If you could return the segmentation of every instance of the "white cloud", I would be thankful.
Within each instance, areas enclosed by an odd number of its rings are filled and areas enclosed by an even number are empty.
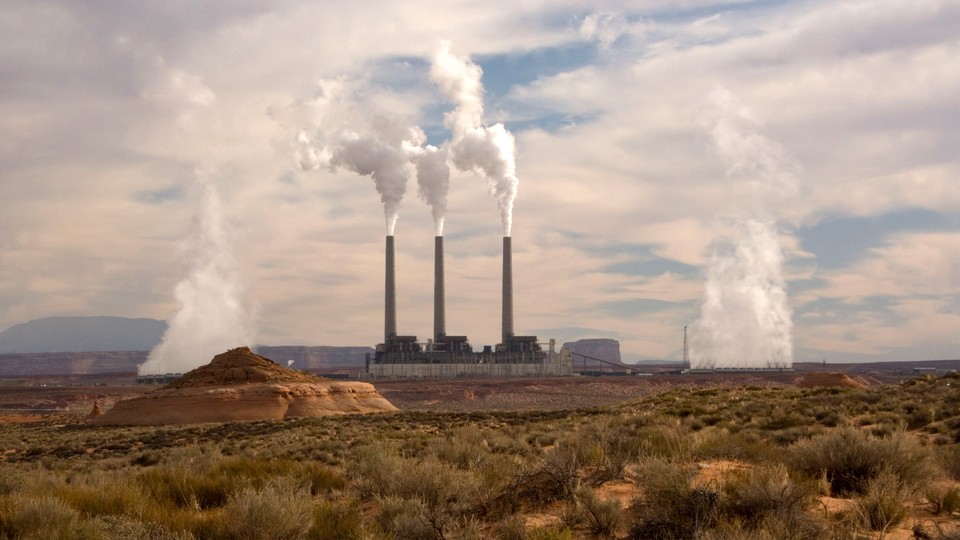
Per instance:
[[[518,328],[603,328],[621,337],[627,355],[679,357],[680,327],[694,315],[703,284],[695,274],[624,275],[607,270],[631,257],[608,246],[643,245],[655,256],[703,268],[713,241],[727,234],[726,218],[737,213],[747,194],[724,171],[699,120],[711,88],[724,84],[766,123],[760,128],[799,164],[799,200],[784,211],[789,222],[810,225],[829,215],[869,216],[910,208],[925,208],[955,219],[959,201],[955,95],[960,94],[960,5],[945,1],[786,2],[759,7],[747,2],[606,2],[568,2],[417,4],[323,4],[238,2],[220,5],[186,3],[130,4],[83,10],[68,2],[18,1],[0,8],[0,76],[0,201],[0,328],[45,315],[72,313],[165,317],[174,306],[170,292],[185,270],[174,246],[189,234],[190,207],[181,194],[198,162],[222,165],[221,194],[239,228],[238,256],[246,268],[251,300],[261,305],[261,340],[271,343],[371,344],[381,336],[382,232],[379,202],[367,178],[294,175],[290,144],[295,131],[276,112],[316,96],[316,82],[344,76],[360,82],[377,106],[411,116],[417,123],[439,125],[444,104],[425,76],[429,55],[444,37],[472,56],[517,55],[593,40],[609,48],[584,66],[557,70],[509,88],[489,110],[499,110],[517,137],[519,189],[515,215]],[[781,234],[797,277],[826,284],[804,291],[793,304],[891,297],[888,305],[876,308],[866,299],[850,318],[812,311],[797,321],[797,344],[808,350],[836,351],[836,355],[884,354],[930,343],[959,348],[949,328],[957,309],[956,227],[949,231],[896,235],[848,268],[818,268],[788,229]],[[497,210],[481,178],[457,172],[451,180],[448,220],[448,327],[480,344],[494,342],[499,332],[499,239]],[[398,235],[402,331],[428,333],[433,224],[427,207],[409,195],[401,206]],[[611,316],[610,304],[649,301],[665,303],[658,312]],[[515,72],[485,73],[506,88]],[[538,114],[562,119],[562,130],[539,121]]]

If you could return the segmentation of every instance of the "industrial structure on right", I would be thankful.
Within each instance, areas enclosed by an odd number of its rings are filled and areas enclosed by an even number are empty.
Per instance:
[[[429,377],[443,378],[462,377],[531,377],[568,376],[572,374],[572,355],[568,348],[557,352],[553,338],[546,344],[539,343],[537,336],[519,336],[514,334],[513,303],[512,247],[511,237],[503,236],[502,287],[502,334],[500,343],[474,351],[466,336],[447,335],[445,324],[445,296],[443,236],[435,236],[434,295],[434,323],[433,336],[425,343],[419,342],[416,336],[398,335],[396,316],[395,242],[393,236],[387,236],[385,259],[385,317],[384,342],[377,345],[374,355],[366,359],[367,376],[378,378]]]

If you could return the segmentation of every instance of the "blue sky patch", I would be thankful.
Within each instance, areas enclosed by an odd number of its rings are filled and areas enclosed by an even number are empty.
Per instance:
[[[181,199],[183,195],[183,191],[180,187],[174,186],[170,186],[162,189],[138,192],[135,196],[136,200],[143,203],[150,204],[161,204],[174,201]]]
[[[799,229],[797,234],[804,249],[816,255],[817,266],[827,269],[845,267],[858,260],[870,249],[882,246],[890,235],[902,232],[920,232],[946,230],[957,228],[957,223],[941,214],[930,210],[917,208],[868,217],[840,217],[828,218],[811,227]]]

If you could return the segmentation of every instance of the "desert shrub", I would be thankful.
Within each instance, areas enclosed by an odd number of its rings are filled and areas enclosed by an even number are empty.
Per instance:
[[[833,540],[850,536],[839,535],[837,530],[830,530],[826,524],[810,517],[801,529],[785,524],[774,518],[768,517],[753,525],[748,525],[739,521],[721,521],[715,528],[705,531],[699,536],[697,540]]]
[[[652,426],[641,429],[638,433],[641,456],[660,458],[671,460],[682,460],[688,458],[693,452],[693,446],[690,435],[672,426]]]
[[[223,537],[229,539],[258,540],[296,540],[306,538],[313,524],[313,515],[309,492],[301,488],[295,480],[288,478],[281,478],[269,482],[259,489],[247,487],[232,495],[224,508]]]
[[[868,481],[864,494],[855,499],[856,509],[859,517],[866,526],[875,531],[883,531],[902,522],[906,516],[909,508],[906,502],[913,494],[912,489],[893,471],[885,469]]]
[[[138,483],[157,501],[183,508],[193,508],[206,509],[219,507],[227,503],[229,497],[243,487],[260,488],[273,478],[282,477],[294,478],[305,486],[311,495],[345,488],[347,481],[341,474],[327,466],[314,462],[299,462],[288,459],[270,459],[233,456],[203,461],[200,465],[180,467],[175,464],[166,464],[146,469],[137,475]]]
[[[117,475],[107,476],[100,474],[90,478],[59,486],[49,491],[70,506],[85,516],[118,515],[129,514],[134,515],[139,514],[148,503],[145,496],[136,483],[122,476]]]
[[[741,431],[733,433],[725,429],[715,429],[700,435],[692,454],[698,458],[707,459],[716,458],[749,461],[765,461],[773,458],[778,451],[764,438],[754,431]]]
[[[946,487],[942,486],[932,486],[925,489],[925,496],[931,507],[931,512],[936,515],[945,514],[951,514],[960,509],[960,490],[953,486]]]
[[[0,496],[12,494],[20,490],[24,482],[23,476],[19,472],[8,467],[3,467],[0,471]]]
[[[918,485],[932,476],[932,470],[928,453],[902,431],[898,431],[888,438],[872,438],[854,428],[842,428],[811,439],[798,442],[789,449],[787,460],[794,469],[813,479],[824,473],[834,494],[865,494],[868,482],[876,477],[886,468],[906,484]]]
[[[534,528],[528,532],[527,537],[528,540],[573,540],[574,536],[572,530],[566,527],[560,526],[546,526],[544,527],[538,527]]]
[[[355,482],[355,486],[361,497],[366,499],[378,496],[386,496],[392,494],[396,489],[397,479],[393,472],[400,471],[409,464],[391,448],[385,445],[369,445],[358,450],[355,465],[350,469]]]
[[[691,471],[679,465],[659,460],[649,460],[640,467],[639,478],[643,491],[643,496],[635,500],[631,508],[631,524],[628,538],[638,540],[655,538],[667,540],[693,539],[716,523],[719,495],[714,489],[693,487],[690,482],[692,475]]]
[[[912,430],[919,429],[928,425],[934,421],[934,410],[929,407],[916,406],[909,408],[906,416],[907,428]]]
[[[137,481],[152,498],[161,503],[181,508],[207,509],[221,506],[227,502],[237,484],[226,477],[212,478],[201,473],[196,473],[188,469],[180,469],[169,466],[159,466],[141,472],[137,477]]]
[[[390,531],[388,525],[401,532],[416,524],[417,520],[425,521],[431,529],[440,533],[465,524],[465,518],[479,506],[479,482],[472,472],[462,471],[433,457],[420,460],[393,455],[388,447],[378,445],[363,449],[353,473],[357,476],[360,493],[366,497],[375,497],[387,502],[388,506],[382,511],[381,526]]]
[[[523,456],[530,455],[537,448],[553,445],[556,440],[556,434],[536,433],[523,435],[517,427],[509,427],[504,429],[485,432],[484,440],[490,452],[496,454],[506,454]]]
[[[796,443],[799,440],[811,438],[815,433],[815,431],[809,427],[794,427],[792,428],[784,429],[770,433],[770,440],[778,446],[783,447]]]
[[[777,523],[779,532],[784,538],[795,537],[814,528],[806,511],[816,495],[816,485],[812,481],[805,484],[798,483],[789,477],[786,468],[781,465],[740,472],[728,479],[723,488],[723,497],[720,511],[725,519],[740,523],[747,529],[760,530],[772,523]]]
[[[0,538],[14,538],[14,516],[16,508],[19,503],[19,499],[7,494],[0,494]]]
[[[96,522],[102,530],[105,537],[111,540],[194,540],[196,536],[186,531],[172,531],[164,526],[153,523],[145,523],[133,517],[120,515],[109,515],[96,518]]]
[[[644,451],[644,441],[631,431],[628,425],[617,422],[608,421],[593,423],[588,427],[584,436],[580,437],[581,447],[589,450],[581,453],[584,464],[588,465],[590,469],[589,479],[592,485],[598,486],[608,481],[622,478],[627,465],[638,460]]]
[[[547,453],[534,464],[519,471],[511,482],[500,495],[508,501],[506,505],[515,508],[524,503],[536,505],[541,505],[560,500],[570,500],[580,483],[580,469],[583,460],[576,448],[564,445],[558,447]]]
[[[384,532],[399,540],[422,540],[438,537],[437,532],[426,517],[426,508],[422,501],[415,499],[409,499],[393,496],[378,498],[380,509],[376,519],[377,523]]]
[[[836,427],[841,424],[844,420],[843,416],[833,408],[827,409],[820,409],[815,412],[814,418],[817,422],[826,427]]]
[[[516,494],[511,492],[523,466],[514,456],[499,454],[490,456],[485,462],[484,466],[475,472],[478,476],[477,499],[473,514],[486,519],[494,519],[503,518],[515,512],[520,504],[519,499]]]
[[[15,509],[11,517],[9,525],[11,538],[54,540],[67,540],[98,539],[102,537],[102,531],[93,524],[81,521],[79,513],[55,497],[45,496],[44,497],[23,499],[14,503]]]
[[[516,514],[512,514],[501,521],[497,524],[494,530],[495,536],[498,540],[526,540],[528,536],[525,524],[525,520],[520,516]]]
[[[288,459],[269,459],[242,457],[228,457],[214,465],[207,473],[208,477],[223,478],[233,485],[250,484],[257,488],[269,479],[282,476],[296,478],[308,486],[311,494],[316,494],[346,487],[346,479],[336,471],[324,465],[313,462],[300,462]]]
[[[308,533],[307,538],[311,540],[361,540],[364,536],[359,505],[354,503],[345,505],[328,502],[320,502],[313,511],[313,524]]]
[[[579,488],[575,495],[563,518],[564,523],[570,527],[584,529],[595,537],[606,538],[613,538],[622,521],[622,509],[618,500],[601,500],[594,491],[588,488]]]
[[[489,454],[486,448],[486,442],[481,432],[474,426],[455,429],[447,437],[432,441],[431,446],[434,454],[443,461],[450,463],[463,470],[468,470],[480,467]]]
[[[936,461],[952,480],[960,480],[960,446],[951,445],[941,446],[936,448],[935,453]]]
[[[782,430],[792,428],[800,427],[809,425],[811,422],[809,418],[793,412],[774,411],[774,414],[759,426],[759,429],[770,431]]]
[[[130,464],[138,466],[150,466],[158,464],[161,460],[161,456],[159,452],[151,451],[144,451],[131,459]]]

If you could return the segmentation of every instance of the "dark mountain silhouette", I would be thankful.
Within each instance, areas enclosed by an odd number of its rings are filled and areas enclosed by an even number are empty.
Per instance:
[[[95,317],[53,317],[40,319],[12,326],[0,333],[0,354],[78,352],[124,351],[148,351],[159,343],[167,327],[166,323],[155,319],[97,316]]]

